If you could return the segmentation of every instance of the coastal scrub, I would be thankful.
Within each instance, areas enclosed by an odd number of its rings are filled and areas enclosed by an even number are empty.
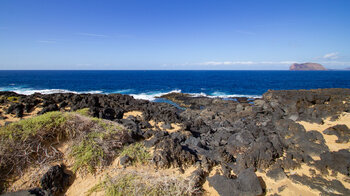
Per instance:
[[[148,195],[152,196],[165,195],[190,195],[193,191],[189,185],[189,181],[182,178],[178,176],[173,176],[161,175],[153,173],[147,172],[140,172],[131,170],[129,171],[124,171],[118,172],[117,176],[106,176],[105,180],[97,184],[90,189],[88,191],[86,195],[89,196],[96,192],[100,192],[103,191],[105,196],[112,196],[135,195]]]
[[[74,112],[76,113],[83,116],[90,116],[89,113],[90,113],[90,109],[88,108],[85,108],[77,110]]]
[[[10,97],[8,97],[7,100],[11,102],[18,103],[20,99],[20,97],[12,96]]]
[[[147,149],[142,143],[135,143],[133,144],[132,144],[123,148],[122,152],[120,154],[121,158],[123,156],[127,156],[131,158],[131,163],[134,164],[147,164],[151,156]]]
[[[27,167],[34,165],[40,167],[53,162],[62,161],[64,154],[57,149],[59,145],[67,141],[72,141],[75,145],[68,149],[68,152],[74,160],[73,168],[74,172],[80,170],[92,173],[100,166],[107,166],[112,162],[124,145],[129,144],[133,141],[128,132],[115,122],[103,120],[85,116],[74,112],[50,112],[9,124],[0,128],[0,193],[4,190],[9,178],[17,178],[21,176]]]

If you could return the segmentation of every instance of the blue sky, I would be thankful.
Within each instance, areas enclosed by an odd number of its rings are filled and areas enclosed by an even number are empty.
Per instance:
[[[350,0],[203,0],[64,0],[0,0],[0,69],[143,69],[235,69],[240,70],[263,69],[287,69],[292,62],[318,62],[329,68],[339,69],[350,66]]]

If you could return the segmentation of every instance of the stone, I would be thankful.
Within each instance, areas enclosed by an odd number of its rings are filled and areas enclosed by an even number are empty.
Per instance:
[[[59,193],[63,193],[66,188],[70,185],[70,181],[71,175],[65,173],[64,168],[65,170],[65,165],[61,164],[63,165],[57,165],[50,168],[44,175],[41,179],[40,181],[42,189],[48,191],[48,193],[54,195]]]
[[[121,157],[120,156],[119,161],[120,165],[125,166],[129,164],[132,160],[129,156],[126,155]]]

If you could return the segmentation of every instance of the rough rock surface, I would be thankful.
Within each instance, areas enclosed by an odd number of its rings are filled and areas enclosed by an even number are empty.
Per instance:
[[[65,166],[63,165],[57,165],[52,167],[44,174],[44,176],[40,179],[42,189],[46,191],[50,194],[55,195],[59,193],[63,193],[66,187],[67,188],[69,186],[70,182],[70,178],[71,176],[64,171]]]
[[[208,178],[209,184],[215,188],[218,192],[220,195],[225,196],[235,195],[240,196],[253,196],[262,194],[263,192],[260,182],[255,173],[253,169],[248,169],[244,170],[239,174],[237,178],[235,178],[231,179],[224,176],[220,175],[217,174],[213,176]]]
[[[330,127],[324,131],[322,132],[325,134],[330,135],[334,135],[338,137],[338,140],[335,141],[338,143],[348,143],[350,138],[350,129],[345,125],[339,124],[341,125],[335,125],[337,126]]]
[[[322,124],[322,119],[329,117],[335,120],[342,113],[350,113],[350,89],[316,89],[310,90],[267,91],[260,99],[242,98],[234,98],[227,100],[202,97],[192,97],[186,94],[176,93],[168,94],[163,97],[176,103],[179,107],[164,103],[157,103],[141,100],[135,100],[131,96],[118,94],[104,95],[70,94],[58,94],[46,95],[36,94],[28,96],[17,95],[9,92],[0,92],[0,96],[20,96],[20,104],[24,104],[24,110],[31,110],[35,107],[41,107],[44,112],[55,110],[75,110],[89,107],[93,116],[115,121],[127,128],[133,141],[143,141],[146,147],[154,147],[153,162],[159,168],[177,167],[182,168],[195,164],[202,168],[193,178],[193,183],[198,187],[211,171],[213,166],[220,166],[223,173],[207,178],[210,184],[222,195],[254,195],[263,194],[264,189],[254,172],[254,168],[268,171],[267,175],[276,181],[287,178],[299,183],[308,184],[312,183],[314,179],[306,176],[291,175],[283,171],[299,168],[303,164],[316,167],[317,172],[327,175],[328,170],[342,174],[349,177],[350,157],[348,150],[330,151],[322,134],[316,131],[308,131],[296,121],[305,121]],[[350,190],[339,182],[329,181],[321,176],[317,176],[316,183],[313,187],[326,195],[331,195],[335,191],[344,194]],[[323,134],[332,134],[337,136],[340,143],[345,143],[349,141],[349,128],[339,125],[325,130]],[[125,113],[136,110],[142,112],[143,118],[130,117],[123,119]],[[172,123],[181,123],[181,130],[176,132],[168,132]],[[150,125],[149,120],[156,122],[164,122],[163,126]],[[321,188],[330,185],[334,186],[332,190]],[[321,160],[314,160],[312,156],[319,156]],[[12,108],[11,113],[17,113]]]
[[[54,196],[63,194],[66,188],[70,185],[70,181],[71,175],[68,174],[64,172],[65,166],[63,165],[57,165],[52,167],[43,175],[43,176],[40,181],[41,185],[41,188],[35,188],[28,190],[26,190],[10,193],[5,194],[3,195],[10,196]]]

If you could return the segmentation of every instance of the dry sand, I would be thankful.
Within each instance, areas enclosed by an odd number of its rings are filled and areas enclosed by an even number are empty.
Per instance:
[[[137,118],[138,117],[142,119],[143,117],[143,113],[140,111],[132,111],[124,113],[123,118],[124,119],[125,119],[130,116],[133,116]]]
[[[337,136],[333,135],[327,135],[323,133],[323,131],[330,127],[337,125],[343,124],[350,128],[350,113],[342,113],[336,121],[331,121],[330,118],[324,119],[324,124],[311,123],[304,121],[299,121],[298,123],[304,126],[307,132],[308,131],[316,130],[322,134],[326,142],[326,145],[329,147],[330,151],[337,151],[341,149],[350,149],[350,143],[336,143],[335,141],[337,140]]]
[[[291,195],[295,196],[304,195],[320,195],[320,192],[312,189],[307,186],[297,183],[292,182],[290,179],[286,178],[279,181],[275,181],[271,178],[267,177],[265,172],[260,171],[256,173],[258,177],[262,177],[266,185],[267,189],[267,195],[269,195],[277,193],[281,195]],[[306,131],[310,131],[314,130],[320,132],[323,136],[327,145],[331,151],[337,151],[341,149],[350,149],[350,143],[336,143],[337,137],[333,135],[327,135],[323,133],[324,130],[330,127],[340,124],[347,125],[350,129],[350,113],[342,113],[336,121],[331,121],[330,118],[324,119],[324,124],[311,123],[304,121],[298,121],[297,123],[303,125]],[[290,170],[285,171],[287,175],[292,174],[296,174],[300,176],[304,175],[310,177],[311,177],[310,169],[316,170],[316,174],[320,174],[316,168],[309,166],[305,164],[302,164],[300,169]],[[322,177],[330,181],[333,180],[339,180],[345,187],[350,188],[350,177],[338,173],[337,176],[333,176],[329,175],[328,176],[322,175]],[[318,156],[311,157],[315,160],[319,160],[321,158]],[[280,188],[282,191],[277,190]]]
[[[9,106],[7,105],[5,106],[0,106],[0,111],[2,116],[6,117],[6,119],[2,120],[0,120],[0,125],[3,126],[4,126],[6,122],[16,122],[22,119],[26,119],[37,115],[42,109],[41,107],[37,107],[35,108],[29,113],[24,112],[22,118],[17,118],[16,115],[12,114],[6,114],[6,110]]]
[[[130,116],[133,116],[137,118],[143,119],[143,113],[140,111],[132,111],[124,113],[123,118],[124,119],[125,119]],[[170,133],[171,133],[183,130],[182,129],[182,125],[179,123],[171,123],[171,129],[167,129],[166,131]],[[153,127],[157,126],[156,127],[162,128],[162,126],[166,123],[164,122],[156,122],[153,120],[149,121],[149,122]]]
[[[118,175],[118,172],[127,170],[144,172],[144,170],[153,174],[177,176],[184,178],[188,177],[195,169],[194,167],[186,169],[184,174],[181,174],[177,169],[157,170],[150,166],[129,167],[124,169],[118,164],[118,158],[116,158],[112,165],[95,175],[89,174],[85,174],[85,175],[78,173],[75,180],[66,193],[67,196],[84,195],[88,190],[105,178],[106,175]],[[291,195],[295,196],[304,195],[320,195],[320,192],[312,189],[307,186],[297,183],[292,182],[290,179],[286,178],[279,181],[275,181],[267,176],[264,171],[256,171],[257,176],[262,178],[266,185],[267,190],[266,195],[269,195],[277,193],[281,195]],[[341,149],[350,149],[350,143],[336,143],[337,137],[333,135],[329,135],[323,134],[324,130],[334,125],[343,124],[350,127],[350,113],[342,113],[336,121],[331,121],[330,118],[324,119],[324,125],[302,121],[298,121],[299,124],[303,125],[306,131],[316,130],[322,134],[325,140],[327,145],[331,151],[337,151]],[[49,164],[46,168],[29,168],[24,175],[20,179],[13,183],[10,189],[14,191],[15,190],[23,189],[33,187],[33,181],[37,181],[36,176],[41,176],[42,171],[49,168]],[[293,174],[311,176],[310,169],[314,169],[318,175],[319,173],[316,169],[303,163],[300,169],[285,171],[287,175]],[[345,187],[350,188],[349,177],[343,175],[338,173],[337,176],[322,176],[328,180],[339,180]],[[206,195],[219,195],[217,191],[206,181],[203,186]],[[143,118],[141,111],[132,111],[124,114],[124,119],[131,115],[139,118]],[[67,156],[70,144],[70,143],[66,143],[56,147]],[[174,128],[167,131],[171,132],[179,131],[182,129],[181,124],[173,124],[170,125]],[[67,170],[72,166],[73,160],[72,160],[66,156],[63,162],[68,166]],[[29,117],[37,114],[41,108],[36,108],[33,112],[26,114],[24,118],[29,118]],[[150,125],[161,127],[164,122],[158,122],[150,121]],[[8,117],[7,121],[16,121],[21,120],[18,118],[14,118],[13,115],[7,115]],[[220,167],[215,167],[209,175],[211,176],[220,171]],[[91,194],[94,195],[103,195],[103,192]],[[0,110],[4,110],[4,106],[0,106]],[[1,120],[0,124],[4,124],[5,121]],[[312,157],[317,160],[320,157]]]

